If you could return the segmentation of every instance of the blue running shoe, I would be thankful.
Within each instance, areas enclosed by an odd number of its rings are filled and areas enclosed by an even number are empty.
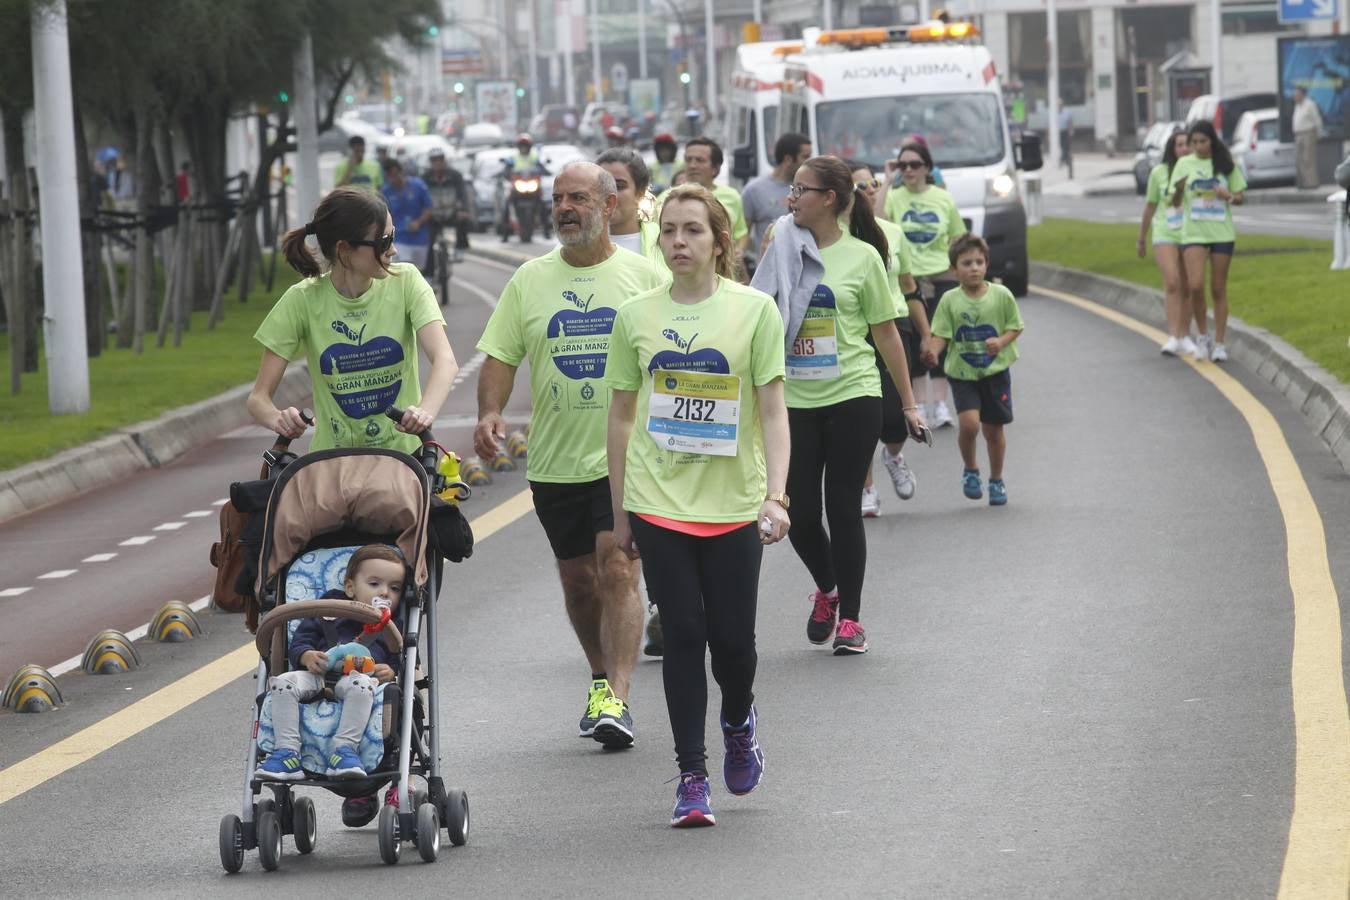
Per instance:
[[[743,796],[753,791],[762,780],[764,769],[764,755],[757,741],[757,709],[752,705],[747,718],[742,725],[734,727],[722,723],[725,750],[724,767],[724,782],[731,795]]]
[[[361,778],[366,777],[367,773],[354,749],[346,745],[338,748],[328,759],[327,776],[337,778]]]
[[[1005,485],[1003,480],[999,480],[991,479],[988,484],[989,500],[989,506],[1001,506],[1007,504],[1007,494]]]
[[[301,758],[296,751],[285,748],[280,748],[271,752],[269,756],[259,765],[254,774],[256,779],[274,781],[293,781],[305,779],[306,775],[301,766]]]
[[[671,826],[676,828],[699,827],[716,825],[709,803],[710,787],[707,776],[690,773],[683,773],[680,777],[676,792],[677,800],[671,819]]]
[[[973,500],[979,500],[983,495],[981,481],[978,469],[963,469],[963,492],[966,497]]]

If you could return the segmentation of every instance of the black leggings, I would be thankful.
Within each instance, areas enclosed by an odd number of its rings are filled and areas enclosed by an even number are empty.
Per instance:
[[[714,538],[699,538],[654,525],[630,513],[629,517],[651,597],[658,607],[664,640],[663,673],[664,688],[680,771],[707,775],[704,735],[707,701],[707,688],[704,664],[705,652],[711,653],[711,671],[722,692],[721,716],[724,722],[738,725],[747,719],[753,699],[753,683],[756,670],[755,625],[762,548],[756,524],[751,523]]]
[[[867,469],[879,438],[881,423],[881,399],[876,397],[859,397],[821,408],[788,408],[791,446],[787,488],[792,501],[789,540],[821,591],[839,588],[839,617],[858,620],[866,561],[866,543],[859,501]],[[829,525],[828,535],[822,522],[822,475],[824,486],[824,513]]]

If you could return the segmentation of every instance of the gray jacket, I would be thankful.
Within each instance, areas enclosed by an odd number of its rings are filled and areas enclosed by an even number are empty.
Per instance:
[[[774,297],[785,324],[785,354],[790,355],[792,346],[815,290],[823,278],[824,266],[813,236],[809,230],[795,224],[790,213],[777,219],[773,225],[772,239],[752,278],[751,286]]]

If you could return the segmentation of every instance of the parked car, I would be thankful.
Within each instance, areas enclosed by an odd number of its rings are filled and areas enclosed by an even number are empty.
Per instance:
[[[481,122],[467,125],[464,129],[459,141],[459,147],[464,154],[469,155],[474,153],[483,148],[500,147],[509,145],[509,140],[501,125],[494,123],[486,123]]]
[[[1168,141],[1174,132],[1185,127],[1183,122],[1167,121],[1159,121],[1149,128],[1134,158],[1133,173],[1136,185],[1136,193],[1141,195],[1146,194],[1148,175],[1156,165],[1161,162]]]
[[[568,163],[578,160],[592,160],[593,155],[572,144],[555,144],[543,144],[538,147],[540,163],[547,171],[541,180],[541,192],[547,209],[551,210],[554,180],[558,172]]]
[[[501,203],[502,180],[501,176],[505,165],[517,152],[513,147],[482,148],[474,154],[469,169],[474,194],[475,214],[474,224],[477,230],[487,230],[495,227]]]
[[[1220,99],[1211,94],[1202,95],[1193,100],[1188,110],[1185,121],[1187,127],[1199,120],[1209,120],[1219,133],[1222,140],[1231,147],[1233,133],[1237,123],[1243,113],[1254,110],[1278,106],[1278,96],[1273,93],[1249,93]]]
[[[622,103],[605,102],[601,103],[591,102],[586,107],[582,115],[578,130],[580,141],[592,144],[602,144],[605,140],[605,129],[601,122],[605,112],[609,112],[613,118],[613,125],[621,125],[630,115],[628,107]]]
[[[529,130],[537,142],[554,142],[564,140],[577,140],[581,118],[581,112],[577,107],[558,104],[544,105],[531,122]]]
[[[1240,167],[1249,185],[1295,184],[1297,180],[1295,144],[1280,141],[1279,109],[1273,107],[1244,113],[1237,123],[1230,146],[1235,163]]]

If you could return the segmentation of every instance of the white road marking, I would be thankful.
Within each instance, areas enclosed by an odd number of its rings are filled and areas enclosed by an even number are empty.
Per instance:
[[[455,284],[467,290],[475,295],[483,302],[493,309],[497,307],[498,301],[498,297],[478,286],[463,280],[457,279],[451,279]]]
[[[174,521],[172,522],[168,522],[155,526],[154,531],[172,531],[177,530],[185,526],[188,523],[184,521]]]
[[[137,536],[129,538],[119,543],[119,546],[138,546],[146,544],[155,539],[153,535],[149,536]]]
[[[48,668],[48,671],[54,678],[79,667],[82,661],[83,654],[72,657]],[[151,623],[148,622],[125,633],[129,640],[135,641],[147,636]],[[189,608],[194,612],[199,612],[210,604],[210,595],[208,594],[189,604]],[[4,592],[0,592],[1,597]]]
[[[214,501],[212,505],[217,507],[222,506],[230,501],[228,497]]]
[[[89,563],[103,562],[115,558],[118,554],[115,552],[111,552],[107,553],[101,553],[92,555],[82,560],[82,562]]]
[[[195,518],[206,517],[212,515],[211,511],[207,510],[196,510],[184,514],[184,518]]]
[[[505,264],[497,260],[482,256],[473,255],[471,251],[470,256],[472,263],[496,269],[513,274],[518,267]]]
[[[474,376],[484,363],[486,359],[486,354],[482,352],[478,352],[459,370],[453,381],[452,387],[457,386],[464,381]]]
[[[25,586],[23,587],[11,588],[0,590],[0,597],[9,597],[18,596],[31,590],[31,586]]]
[[[77,569],[59,569],[50,571],[42,575],[38,576],[38,580],[49,579],[58,579],[65,578],[77,572]]]

